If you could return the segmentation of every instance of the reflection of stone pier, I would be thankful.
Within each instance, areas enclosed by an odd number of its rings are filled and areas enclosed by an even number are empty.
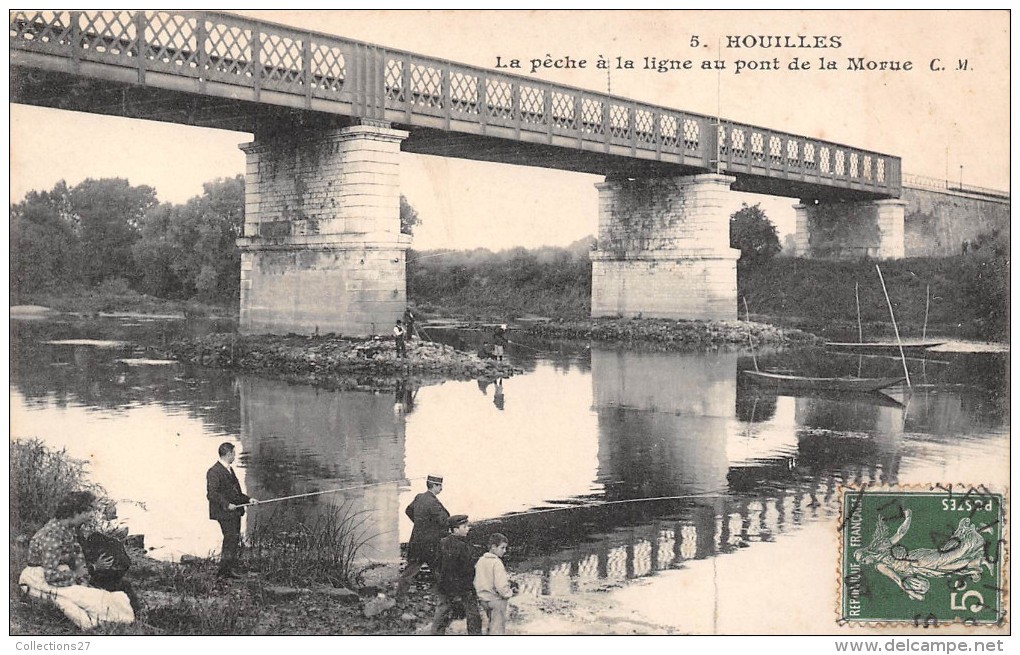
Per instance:
[[[313,521],[327,507],[347,504],[351,511],[364,512],[365,535],[374,535],[362,554],[372,559],[399,559],[398,508],[398,489],[404,477],[404,417],[393,413],[393,396],[360,392],[340,392],[245,376],[240,380],[241,410],[241,438],[244,453],[247,490],[251,496],[266,499],[344,487],[362,487],[283,503],[254,510],[258,515],[288,523]]]
[[[593,399],[599,426],[599,476],[607,486],[607,498],[671,495],[712,491],[725,488],[727,429],[732,421],[736,390],[736,354],[674,353],[642,353],[592,350]]]

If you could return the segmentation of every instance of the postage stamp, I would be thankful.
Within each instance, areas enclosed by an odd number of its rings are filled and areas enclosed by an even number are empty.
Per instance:
[[[838,616],[840,623],[902,623],[927,627],[956,623],[971,625],[1001,625],[1005,620],[1007,543],[1003,494],[991,492],[983,486],[933,485],[929,487],[845,488],[841,491],[840,590]]]

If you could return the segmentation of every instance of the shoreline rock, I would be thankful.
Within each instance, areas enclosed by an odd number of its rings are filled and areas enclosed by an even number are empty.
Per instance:
[[[406,344],[406,358],[397,357],[394,341],[384,339],[354,340],[330,335],[309,337],[293,335],[285,336],[268,335],[248,336],[220,333],[170,344],[161,353],[181,362],[271,375],[294,381],[341,389],[393,389],[413,378],[417,383],[440,379],[467,379],[509,377],[521,371],[505,361],[482,360],[476,355],[459,351],[448,345],[414,340]]]
[[[666,350],[691,350],[714,349],[727,346],[740,347],[749,345],[749,336],[755,345],[788,345],[807,346],[823,344],[825,340],[804,331],[779,327],[764,323],[741,321],[706,321],[663,319],[594,318],[585,320],[553,321],[532,324],[521,330],[531,335],[546,338],[577,339],[588,339],[602,343],[614,343],[628,346],[649,347]]]

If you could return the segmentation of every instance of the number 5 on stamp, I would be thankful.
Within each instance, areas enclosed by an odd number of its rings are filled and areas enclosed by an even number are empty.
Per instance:
[[[929,627],[950,623],[997,624],[1003,621],[1004,560],[1005,555],[1003,494],[989,492],[986,488],[944,488],[940,486],[925,490],[918,488],[890,489],[843,489],[841,495],[841,570],[839,622],[894,622]]]

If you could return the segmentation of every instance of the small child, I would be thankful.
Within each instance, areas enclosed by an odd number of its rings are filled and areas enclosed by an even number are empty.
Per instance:
[[[507,538],[499,533],[491,534],[488,541],[489,549],[478,561],[475,565],[474,587],[489,619],[489,635],[504,635],[508,600],[513,594],[506,571],[501,559],[505,554],[508,544]]]
[[[443,635],[450,623],[453,607],[459,604],[463,609],[467,624],[468,634],[481,635],[481,616],[479,612],[477,596],[473,584],[474,565],[476,557],[474,549],[466,538],[469,532],[468,516],[464,515],[454,515],[449,518],[448,523],[451,534],[441,540],[439,546],[440,563],[437,590],[437,604],[432,629],[433,635]]]

